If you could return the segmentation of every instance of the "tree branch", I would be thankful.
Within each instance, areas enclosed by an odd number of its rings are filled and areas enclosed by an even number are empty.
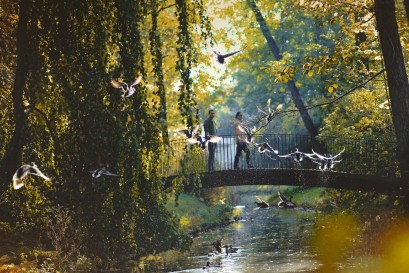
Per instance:
[[[385,71],[385,68],[382,69],[382,70],[378,72],[368,79],[361,83],[355,86],[349,90],[345,93],[338,97],[332,100],[327,102],[309,106],[307,106],[303,109],[293,109],[285,111],[283,111],[277,115],[281,114],[293,112],[297,112],[303,110],[307,110],[312,109],[317,107],[321,107],[327,105],[329,105],[337,101],[346,96],[352,92],[368,83],[381,74]]]

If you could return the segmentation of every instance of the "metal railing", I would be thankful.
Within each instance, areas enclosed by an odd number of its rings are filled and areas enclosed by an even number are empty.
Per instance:
[[[336,155],[345,147],[345,151],[337,158],[343,160],[336,164],[332,170],[337,171],[358,174],[375,175],[385,177],[395,177],[397,173],[396,143],[375,141],[374,140],[341,138],[333,137],[319,138],[319,141],[326,147],[328,155]],[[202,151],[198,145],[193,144],[189,144],[184,140],[171,141],[171,149],[168,150],[162,169],[163,176],[170,176],[184,173],[205,172],[207,169],[207,163],[208,151]],[[254,136],[254,143],[266,142],[275,149],[279,151],[279,155],[284,155],[294,152],[297,147],[299,151],[306,153],[312,152],[310,136],[304,135],[278,134],[262,134]],[[256,147],[250,143],[250,160],[254,168],[309,169],[318,169],[318,165],[306,157],[302,162],[297,162],[291,158],[282,158],[270,153],[259,153]],[[215,171],[233,169],[233,164],[236,151],[235,137],[231,135],[222,135],[222,140],[218,142],[216,147],[214,168]],[[246,170],[245,157],[244,151],[240,159],[239,167]]]

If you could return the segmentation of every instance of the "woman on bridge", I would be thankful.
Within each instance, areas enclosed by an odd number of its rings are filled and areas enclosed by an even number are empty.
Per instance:
[[[236,118],[234,122],[234,129],[236,142],[237,146],[236,153],[234,161],[234,168],[235,170],[240,169],[238,166],[239,160],[243,150],[246,154],[246,160],[248,168],[253,168],[253,167],[250,163],[250,156],[249,143],[247,138],[247,134],[245,130],[244,126],[242,122],[243,116],[242,112],[237,112],[236,114]]]

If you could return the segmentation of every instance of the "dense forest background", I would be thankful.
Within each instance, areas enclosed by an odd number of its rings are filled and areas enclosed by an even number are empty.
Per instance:
[[[107,262],[131,256],[136,257],[173,248],[187,249],[191,238],[180,229],[179,219],[163,206],[170,196],[163,190],[161,173],[171,141],[180,137],[179,131],[203,122],[210,107],[217,112],[218,134],[233,134],[232,122],[237,111],[242,111],[248,120],[257,117],[270,98],[272,107],[283,104],[282,114],[260,132],[270,133],[308,134],[314,137],[325,136],[364,138],[396,142],[402,178],[407,180],[409,167],[408,85],[409,41],[407,1],[379,0],[374,1],[254,0],[190,0],[162,1],[96,0],[90,1],[2,0],[0,7],[0,125],[0,222],[0,233],[15,230],[13,241],[31,237],[31,243],[53,244],[57,251],[75,256],[80,252]],[[22,190],[12,190],[11,179],[17,167],[34,161],[53,180],[49,182],[30,177]],[[143,80],[132,97],[124,98],[110,83],[112,79],[119,79],[129,83],[141,75]],[[122,176],[118,179],[93,180],[89,172],[103,166]],[[225,53],[241,49],[240,53],[228,58],[225,64],[218,64],[213,49]],[[61,243],[67,241],[77,244],[78,250]],[[59,228],[59,236],[53,233],[54,228]]]

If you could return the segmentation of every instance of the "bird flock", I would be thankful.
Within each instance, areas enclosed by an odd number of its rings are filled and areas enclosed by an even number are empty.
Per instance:
[[[268,142],[256,143],[254,141],[254,136],[256,132],[266,126],[281,112],[284,105],[280,104],[273,110],[270,106],[271,100],[268,98],[266,110],[258,109],[262,114],[255,121],[262,124],[257,131],[255,125],[252,128],[244,127],[248,142],[254,144],[259,153],[266,154],[269,158],[274,159],[271,154],[284,158],[288,157],[293,159],[299,163],[306,157],[310,159],[319,166],[320,170],[332,169],[335,164],[341,162],[337,158],[345,149],[333,157],[319,154],[314,151],[311,153],[305,153],[298,151],[298,148],[292,153],[285,155],[279,155],[277,150],[272,147]],[[32,163],[23,165],[17,169],[13,176],[13,188],[17,190],[24,186],[24,178],[31,174],[42,178],[51,182],[51,178],[42,173],[36,164],[33,161]],[[222,140],[222,138],[218,136],[201,136],[199,132],[200,125],[196,125],[192,130],[187,129],[179,131],[187,136],[187,142],[190,144],[196,144],[200,146],[203,151],[206,151],[209,142],[216,143]],[[110,83],[115,89],[121,89],[123,98],[128,98],[136,92],[136,87],[142,80],[142,76],[138,76],[134,81],[129,84],[120,79],[112,79]],[[103,176],[116,177],[121,177],[120,175],[110,172],[106,167],[102,167],[90,172],[93,179],[99,178]],[[217,61],[221,64],[225,63],[225,59],[242,51],[240,50],[225,54],[221,54],[220,52],[213,50],[217,57]]]
[[[24,179],[29,175],[34,175],[42,178],[47,181],[51,181],[51,178],[45,175],[38,167],[33,161],[32,163],[28,164],[24,164],[17,169],[14,174],[12,180],[13,189],[17,190],[21,188],[25,185]],[[122,91],[122,95],[121,95],[124,99],[132,96],[136,91],[136,86],[141,83],[143,76],[138,76],[134,81],[129,84],[121,79],[119,78],[110,80],[111,86]],[[211,142],[215,143],[221,140],[222,137],[212,136],[203,137],[196,133],[199,127],[198,125],[196,129],[195,127],[191,132],[185,132],[188,136],[188,142],[192,144],[199,143],[203,150],[207,149],[207,143]],[[121,177],[120,175],[110,172],[106,167],[102,167],[90,172],[92,178],[95,179],[99,178],[103,176],[117,177]],[[217,51],[213,51],[217,56],[217,61],[222,64],[225,63],[225,59],[242,51],[243,50],[239,50],[231,53],[223,54]]]
[[[28,164],[24,164],[17,169],[14,174],[12,180],[13,189],[17,190],[21,188],[25,185],[24,179],[29,175],[34,175],[42,178],[47,181],[51,181],[51,178],[45,175],[38,167],[33,161],[32,163]],[[138,76],[132,83],[128,85],[128,84],[120,79],[112,79],[111,82],[112,87],[119,89],[121,89],[123,98],[127,98],[133,95],[136,91],[136,87],[142,80],[142,76]],[[119,175],[111,172],[106,169],[106,167],[102,167],[90,172],[92,178],[100,178],[101,176],[122,177]]]
[[[307,158],[317,165],[319,170],[328,170],[333,168],[338,163],[342,161],[337,158],[345,151],[345,147],[337,155],[323,155],[316,152],[312,149],[311,153],[302,152],[297,148],[291,153],[280,155],[278,149],[274,149],[268,142],[268,138],[265,142],[258,143],[254,141],[254,134],[267,125],[282,111],[283,105],[279,104],[273,111],[270,106],[270,99],[267,100],[267,110],[263,111],[259,107],[259,111],[263,114],[253,120],[262,124],[257,130],[256,126],[250,127],[244,126],[243,128],[246,134],[247,142],[253,145],[260,154],[264,154],[269,158],[275,160],[278,158],[292,158],[299,166],[305,157]],[[187,138],[187,144],[198,144],[204,152],[207,150],[208,142],[216,143],[222,140],[222,137],[216,136],[208,136],[204,137],[200,135],[200,125],[195,125],[192,130],[186,129],[179,131],[179,133],[183,133]]]

